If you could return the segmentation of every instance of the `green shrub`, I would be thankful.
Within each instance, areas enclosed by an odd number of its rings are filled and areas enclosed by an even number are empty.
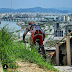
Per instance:
[[[9,33],[7,28],[5,27],[3,27],[0,31],[0,57],[2,61],[2,65],[7,64],[8,66],[8,63],[11,63],[15,61],[15,60],[12,49],[13,46],[12,45],[13,43],[11,39],[12,35],[13,34]]]

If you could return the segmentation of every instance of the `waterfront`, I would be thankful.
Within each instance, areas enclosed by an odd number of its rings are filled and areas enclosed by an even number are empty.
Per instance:
[[[21,27],[16,24],[18,22],[6,21],[1,21],[0,28],[2,28],[6,25],[7,28],[9,28],[10,32],[14,32],[18,30],[21,30]]]

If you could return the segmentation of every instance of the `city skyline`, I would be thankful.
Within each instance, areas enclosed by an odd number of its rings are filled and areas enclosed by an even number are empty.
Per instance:
[[[72,8],[72,3],[71,5],[72,1],[72,0],[0,0],[0,8],[11,8],[15,9],[26,8],[32,8],[36,7],[49,8]]]

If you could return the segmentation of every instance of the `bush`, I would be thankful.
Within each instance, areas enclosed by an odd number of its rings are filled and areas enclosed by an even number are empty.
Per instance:
[[[2,65],[7,64],[8,66],[8,63],[11,63],[15,61],[15,60],[12,49],[13,46],[12,45],[13,43],[11,39],[12,35],[13,34],[9,33],[7,28],[5,27],[3,27],[0,31],[0,56],[2,61]]]

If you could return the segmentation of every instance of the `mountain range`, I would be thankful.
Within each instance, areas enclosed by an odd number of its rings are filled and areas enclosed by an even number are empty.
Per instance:
[[[61,9],[57,8],[43,8],[39,7],[35,7],[33,8],[25,8],[21,9],[20,7],[20,9],[16,9],[4,8],[0,8],[0,13],[6,13],[13,12],[13,13],[17,12],[21,13],[24,12],[37,13],[72,13],[72,8],[59,8]]]

